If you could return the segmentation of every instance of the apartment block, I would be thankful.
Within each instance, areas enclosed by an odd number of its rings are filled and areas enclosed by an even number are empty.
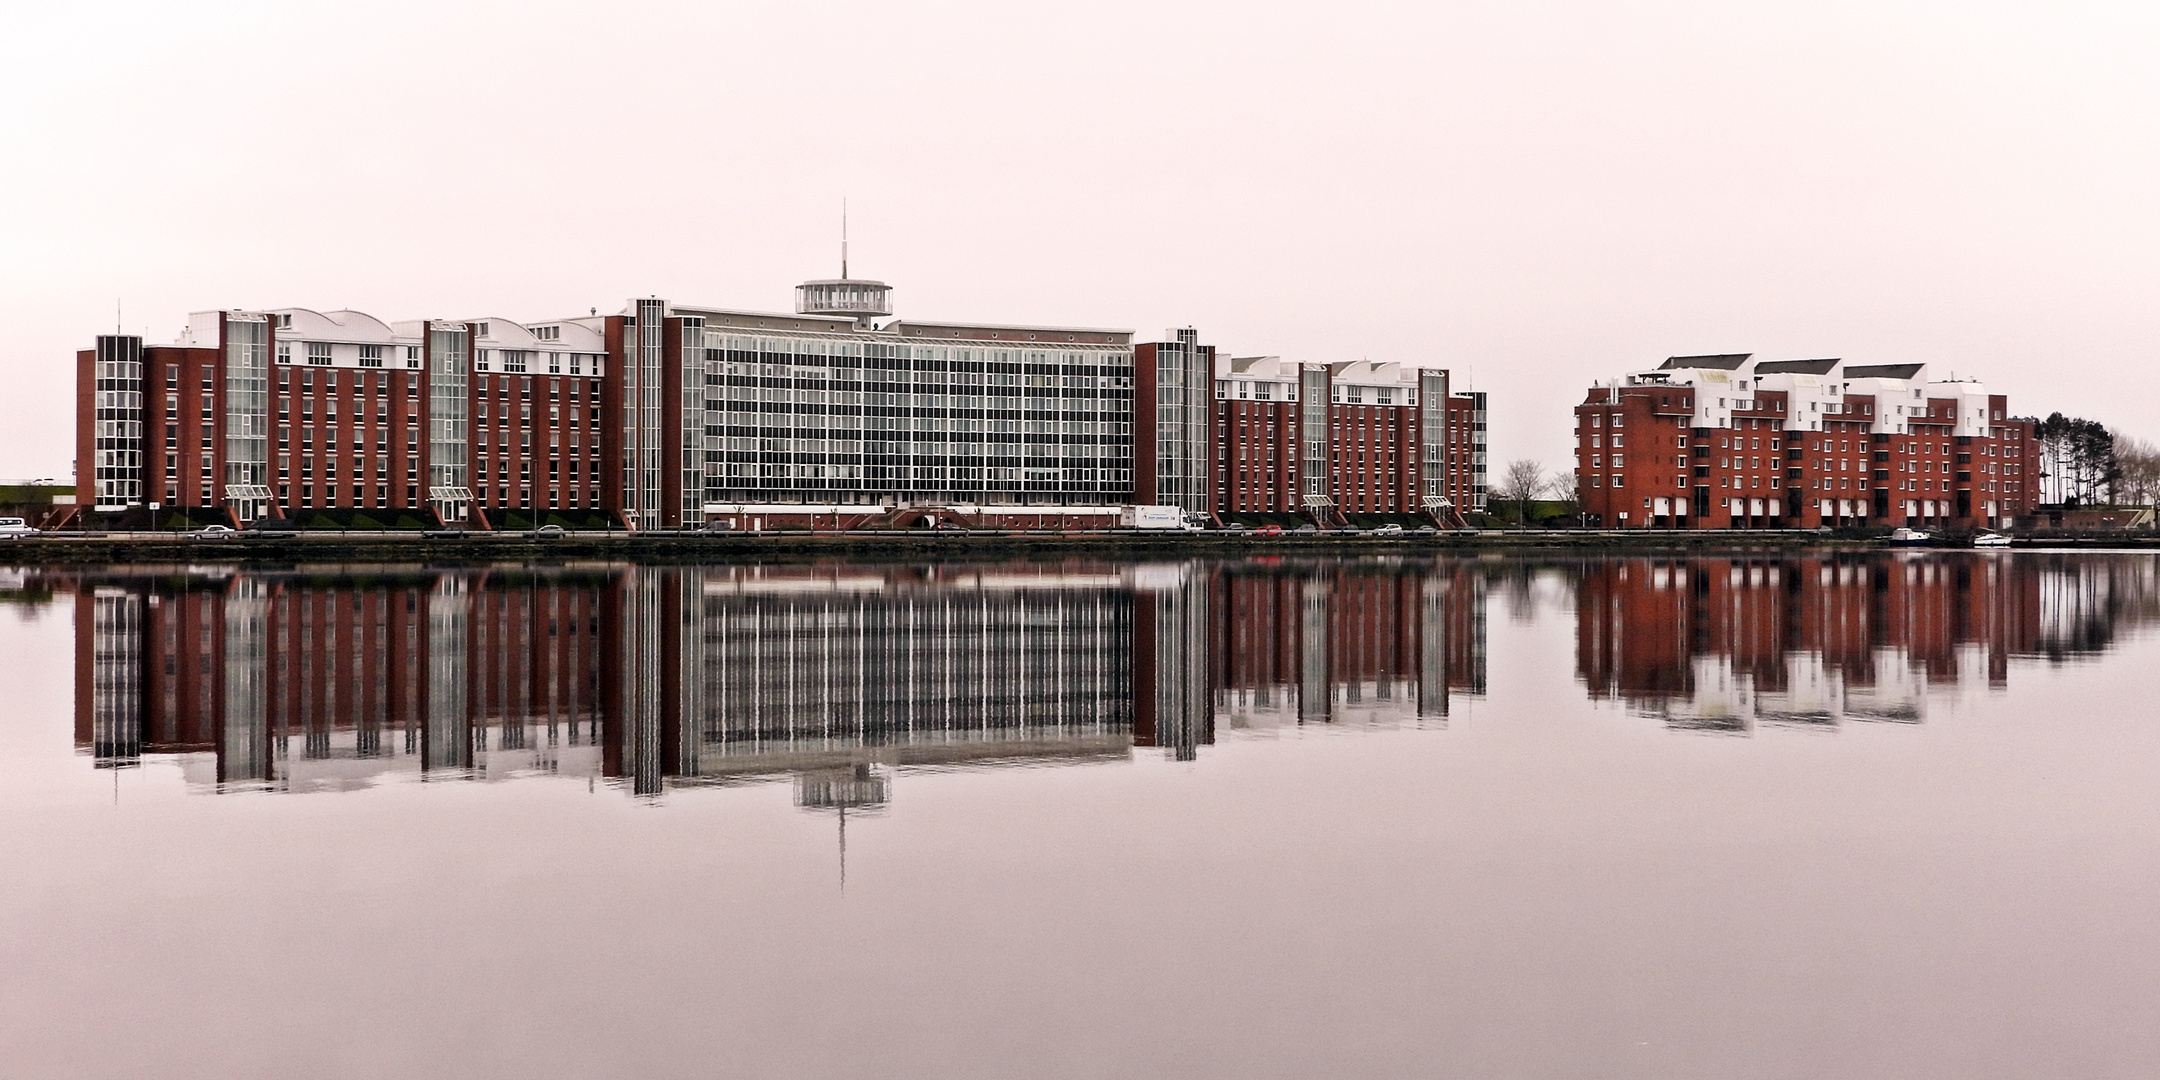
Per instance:
[[[1486,494],[1485,396],[1452,393],[1449,371],[1390,363],[1303,364],[1265,357],[1218,357],[1215,372],[1216,514],[1299,512],[1332,523],[1350,514],[1413,514],[1455,524],[1464,510],[1484,510]]]
[[[2040,477],[2031,421],[2011,417],[2006,400],[1977,381],[1933,378],[1925,364],[1853,365],[1837,359],[1758,361],[1747,353],[1673,357],[1659,367],[1591,388],[1576,411],[1578,489],[1590,524],[1611,528],[1811,528],[1823,526],[2004,527],[2037,505]]]

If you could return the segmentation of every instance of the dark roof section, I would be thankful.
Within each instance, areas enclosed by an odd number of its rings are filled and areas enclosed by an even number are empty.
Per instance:
[[[1848,366],[1843,373],[1849,378],[1879,378],[1910,379],[1916,377],[1924,367],[1924,363],[1911,363],[1907,364],[1889,364],[1854,366]]]
[[[1755,369],[1759,374],[1780,373],[1792,373],[1816,375],[1828,374],[1840,361],[1836,358],[1763,362]]]
[[[1658,370],[1699,369],[1735,370],[1748,360],[1752,354],[1719,354],[1715,355],[1680,356],[1670,357]]]

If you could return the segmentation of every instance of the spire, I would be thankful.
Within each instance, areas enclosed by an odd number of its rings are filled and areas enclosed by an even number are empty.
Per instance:
[[[847,227],[847,208],[845,196],[843,199],[842,244],[842,269],[841,280],[848,280],[848,250]]]

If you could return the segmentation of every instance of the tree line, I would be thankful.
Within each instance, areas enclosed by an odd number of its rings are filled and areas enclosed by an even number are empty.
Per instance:
[[[2096,504],[2149,505],[2160,498],[2160,446],[2110,429],[2098,421],[2072,417],[2057,412],[2032,423],[2039,456],[2042,502],[2074,506]]]

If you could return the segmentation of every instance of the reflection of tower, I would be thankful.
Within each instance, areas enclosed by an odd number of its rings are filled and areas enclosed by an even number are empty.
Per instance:
[[[626,570],[605,606],[603,640],[614,653],[602,670],[603,716],[612,727],[607,736],[606,772],[630,778],[633,794],[650,796],[662,793],[665,776],[695,766],[702,754],[694,718],[702,717],[706,702],[704,619],[699,574],[677,568],[635,567]],[[685,741],[686,718],[692,737]]]
[[[144,596],[127,590],[100,586],[93,590],[90,665],[95,692],[92,700],[90,733],[93,753],[97,767],[130,767],[140,762],[144,704],[141,692],[143,678]]]
[[[1332,700],[1330,645],[1330,578],[1318,573],[1302,582],[1299,628],[1299,718],[1301,722],[1326,722],[1330,716]]]
[[[1189,564],[1139,566],[1130,573],[1136,592],[1134,622],[1134,744],[1170,747],[1177,761],[1195,760],[1197,746],[1213,742],[1213,696],[1208,682],[1209,578]]]
[[[703,741],[698,735],[707,712],[707,649],[704,602],[701,575],[673,568],[659,569],[667,599],[666,614],[672,634],[667,651],[677,664],[666,676],[673,691],[666,717],[666,754],[671,771],[679,775],[698,775]]]
[[[654,795],[661,793],[661,725],[663,674],[666,665],[661,644],[662,609],[657,569],[632,566],[624,574],[607,610],[612,627],[603,630],[603,641],[614,645],[615,657],[603,666],[603,694],[612,701],[602,714],[615,725],[608,735],[608,773],[631,777],[633,794]]]
[[[447,574],[439,577],[426,601],[427,637],[423,769],[469,769],[473,764],[473,744],[467,697],[467,639],[471,600],[465,578]]]
[[[224,676],[223,708],[219,716],[218,783],[270,781],[272,773],[267,703],[267,585],[259,579],[243,576],[236,578],[224,598],[224,636],[222,641]]]
[[[1451,580],[1442,574],[1434,573],[1423,578],[1421,583],[1418,667],[1417,712],[1419,720],[1445,720],[1449,711],[1449,689],[1446,676],[1449,638],[1448,615],[1448,593]]]

